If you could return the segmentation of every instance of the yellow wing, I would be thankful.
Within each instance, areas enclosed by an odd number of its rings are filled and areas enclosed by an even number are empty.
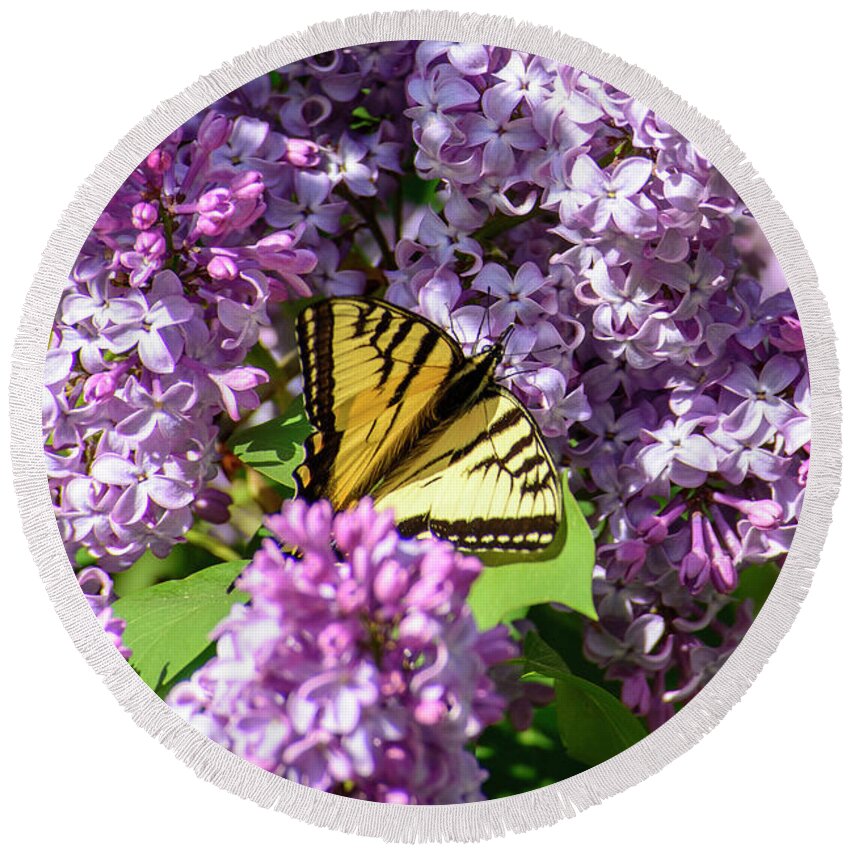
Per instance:
[[[306,307],[298,317],[297,330],[307,416],[317,432],[308,439],[306,462],[296,470],[300,493],[309,499],[328,498],[337,510],[346,507],[370,491],[418,436],[449,376],[465,363],[461,348],[435,325],[425,319],[375,299],[333,298]]]
[[[563,502],[560,478],[535,422],[519,401],[508,391],[492,383],[474,404],[442,428],[425,436],[378,486],[373,495],[378,509],[393,507],[400,531],[409,537],[425,533],[448,540],[460,548],[517,551],[543,550],[554,540],[562,520]]]

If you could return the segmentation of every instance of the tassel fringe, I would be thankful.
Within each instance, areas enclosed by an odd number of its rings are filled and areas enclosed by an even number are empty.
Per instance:
[[[799,235],[763,180],[718,124],[709,120],[642,70],[581,41],[546,28],[499,17],[440,11],[410,11],[364,15],[317,25],[241,55],[163,103],[128,133],[81,187],[51,236],[28,294],[15,345],[11,384],[12,449],[14,478],[24,530],[52,602],[77,647],[135,721],[205,779],[241,797],[317,825],[397,842],[475,841],[552,824],[575,814],[649,777],[698,742],[744,694],[790,626],[807,592],[826,536],[840,481],[840,404],[838,366],[832,322],[811,263]],[[362,43],[405,39],[434,39],[499,45],[547,57],[586,70],[641,100],[694,143],[731,183],[761,226],[786,275],[801,319],[809,361],[812,396],[812,452],[805,502],[791,551],[765,606],[735,652],[697,697],[646,739],[603,764],[549,787],[498,800],[447,806],[392,806],[338,797],[285,780],[247,762],[219,746],[179,718],[142,681],[117,652],[89,610],[76,581],[58,531],[48,489],[40,419],[44,364],[52,322],[68,273],[84,241],[105,205],[140,160],[182,123],[220,97],[266,72],[313,54]]]

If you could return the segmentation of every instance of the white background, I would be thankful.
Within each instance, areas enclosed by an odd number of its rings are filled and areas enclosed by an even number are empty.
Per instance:
[[[13,848],[109,846],[127,850],[175,847],[330,846],[341,838],[228,795],[206,783],[135,726],[73,648],[46,598],[17,523],[6,450],[0,468],[4,524],[0,670],[0,775],[9,785],[0,795],[0,836]],[[15,325],[42,248],[75,189],[129,128],[162,100],[234,55],[323,19],[407,5],[379,0],[313,3],[146,0],[142,3],[18,3],[4,14],[0,203],[3,308],[0,312],[0,359],[5,387]],[[655,777],[573,819],[532,835],[496,840],[493,848],[516,848],[531,840],[540,848],[717,848],[831,846],[846,840],[848,738],[847,734],[850,588],[846,536],[849,497],[845,494],[811,591],[795,625],[747,696],[706,740]],[[803,235],[835,317],[847,366],[849,200],[846,32],[829,12],[831,3],[689,3],[605,2],[516,4],[491,0],[479,11],[522,15],[580,36],[645,68],[721,123],[753,160]],[[379,847],[378,840],[348,837],[349,847]],[[0,421],[3,445],[9,444],[6,415]],[[418,2],[439,9],[448,3]],[[467,1],[453,8],[475,10]]]

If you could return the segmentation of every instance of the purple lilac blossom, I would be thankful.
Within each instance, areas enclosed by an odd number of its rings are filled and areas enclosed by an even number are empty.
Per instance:
[[[679,133],[630,97],[580,71],[525,54],[487,47],[472,51],[474,67],[458,45],[419,44],[408,84],[408,115],[418,150],[415,163],[423,177],[439,177],[441,209],[425,215],[395,246],[398,269],[388,272],[390,299],[430,317],[459,338],[468,353],[514,324],[525,347],[506,358],[500,377],[536,416],[555,456],[571,470],[571,488],[594,503],[599,544],[594,586],[601,622],[587,625],[585,651],[614,679],[622,681],[625,702],[656,726],[698,689],[725,659],[746,627],[747,609],[739,605],[737,627],[724,629],[720,646],[708,647],[696,635],[728,603],[742,567],[783,558],[799,513],[809,458],[808,391],[804,346],[792,299],[770,250],[741,201],[716,169]]]
[[[197,517],[227,519],[227,497],[209,485],[217,470],[216,439],[222,418],[239,419],[255,408],[267,374],[244,360],[255,340],[283,340],[281,300],[309,295],[379,294],[438,323],[471,354],[514,325],[499,377],[535,415],[575,493],[593,504],[598,547],[594,586],[600,622],[586,625],[585,653],[622,684],[624,702],[657,726],[712,675],[746,629],[747,609],[739,604],[734,627],[723,626],[722,643],[708,647],[697,635],[729,602],[742,568],[783,560],[802,506],[809,454],[809,389],[802,329],[781,270],[755,221],[726,180],[678,131],[628,95],[577,69],[508,49],[446,42],[394,42],[329,51],[257,79],[199,114],[152,152],[112,200],[80,254],[59,312],[47,364],[44,420],[51,485],[64,538],[72,555],[83,547],[107,570],[127,568],[149,544],[165,554]],[[403,180],[435,181],[433,201],[410,200]]]
[[[308,60],[281,70],[294,83],[285,93],[273,90],[266,77],[221,100],[177,130],[140,164],[108,205],[82,249],[57,312],[45,380],[44,429],[50,481],[63,538],[72,558],[83,548],[105,570],[127,569],[150,547],[161,558],[182,539],[196,517],[226,523],[229,497],[208,486],[217,473],[217,439],[223,415],[236,422],[257,407],[268,376],[264,370],[245,364],[246,355],[278,315],[279,302],[317,292],[364,292],[365,272],[339,266],[352,247],[354,228],[346,235],[339,219],[353,209],[335,190],[365,197],[377,195],[386,175],[398,173],[402,146],[389,122],[356,134],[348,133],[344,116],[331,103],[370,104],[392,113],[404,104],[404,75],[412,61],[412,47],[402,43],[339,51],[329,65]]]
[[[395,530],[391,511],[377,513],[367,497],[354,508],[334,515],[328,501],[308,505],[299,500],[285,503],[280,513],[266,517],[266,527],[272,532],[236,584],[251,597],[250,603],[236,606],[216,628],[217,656],[169,694],[169,705],[208,736],[244,758],[282,776],[319,789],[379,802],[442,804],[482,799],[481,784],[486,775],[467,746],[489,725],[502,719],[507,704],[487,671],[517,656],[518,650],[503,625],[480,633],[465,600],[481,563],[438,540],[405,540]]]

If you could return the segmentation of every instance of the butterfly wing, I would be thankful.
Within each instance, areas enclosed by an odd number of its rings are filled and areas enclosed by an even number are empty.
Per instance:
[[[464,361],[460,347],[435,325],[400,308],[373,299],[333,298],[306,307],[298,317],[297,331],[303,379],[306,412],[316,431],[308,440],[306,462],[296,470],[300,493],[309,499],[328,498],[339,510],[371,490],[397,458],[416,440],[443,387]]]
[[[507,389],[491,384],[475,403],[442,428],[426,436],[380,483],[373,494],[379,509],[393,507],[398,528],[409,537],[424,533],[446,539],[461,548],[513,551],[540,551],[554,541],[562,520],[563,502],[560,478],[535,422],[520,402]]]

